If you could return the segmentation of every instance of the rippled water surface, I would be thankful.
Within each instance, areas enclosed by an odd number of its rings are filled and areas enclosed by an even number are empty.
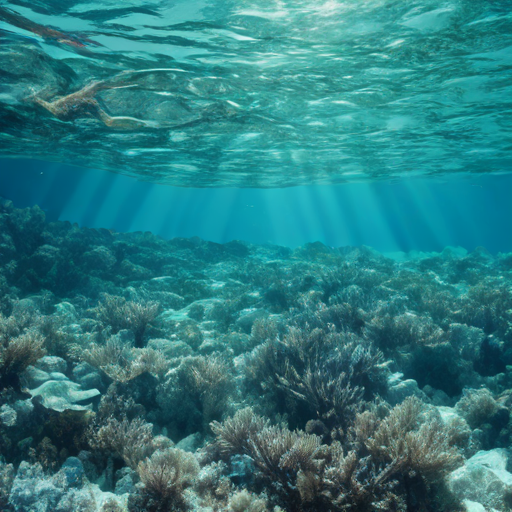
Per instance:
[[[191,186],[282,186],[422,174],[503,172],[512,169],[512,18],[511,1],[367,0],[332,1],[298,0],[190,0],[120,1],[33,0],[0,3],[0,156],[31,157],[107,169],[160,183]]]

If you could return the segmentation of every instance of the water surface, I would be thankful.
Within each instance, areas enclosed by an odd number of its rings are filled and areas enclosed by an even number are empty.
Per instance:
[[[274,187],[420,175],[464,173],[498,173],[510,170],[512,159],[512,18],[509,1],[461,0],[373,0],[361,1],[239,0],[113,1],[13,1],[0,4],[0,156],[29,157],[106,169],[159,183],[201,187]],[[78,91],[83,92],[59,103],[51,103]]]

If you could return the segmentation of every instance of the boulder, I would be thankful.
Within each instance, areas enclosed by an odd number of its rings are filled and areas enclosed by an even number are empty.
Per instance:
[[[457,498],[478,503],[487,509],[493,508],[506,510],[507,505],[506,501],[512,482],[512,474],[507,469],[509,453],[506,449],[498,448],[487,451],[479,451],[461,467],[451,473],[448,478],[448,484],[449,488]],[[479,510],[477,505],[472,504],[472,510]]]
[[[38,360],[35,366],[39,369],[45,372],[50,373],[56,372],[61,373],[65,373],[67,370],[67,362],[62,358],[54,356],[45,356]]]
[[[397,405],[410,396],[417,396],[421,401],[428,402],[428,398],[424,392],[420,390],[416,381],[412,379],[401,380],[402,374],[397,372],[388,378],[388,391],[387,398],[391,405]]]
[[[17,414],[15,410],[7,404],[5,404],[0,407],[0,424],[8,427],[12,427],[16,425],[17,421]]]
[[[29,388],[35,388],[40,386],[49,380],[51,380],[49,373],[33,366],[28,366],[21,374],[20,376],[25,385]]]

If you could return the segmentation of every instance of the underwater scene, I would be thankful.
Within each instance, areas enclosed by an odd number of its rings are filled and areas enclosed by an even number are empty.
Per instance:
[[[512,512],[512,0],[0,0],[0,512]]]

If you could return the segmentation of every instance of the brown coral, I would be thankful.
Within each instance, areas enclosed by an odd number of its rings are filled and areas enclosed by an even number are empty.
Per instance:
[[[158,506],[152,505],[155,510],[178,511],[189,509],[183,493],[185,489],[191,485],[199,470],[198,462],[193,455],[177,448],[169,448],[164,450],[158,450],[148,459],[138,464],[137,470],[144,486],[144,493],[148,499],[156,502]]]

